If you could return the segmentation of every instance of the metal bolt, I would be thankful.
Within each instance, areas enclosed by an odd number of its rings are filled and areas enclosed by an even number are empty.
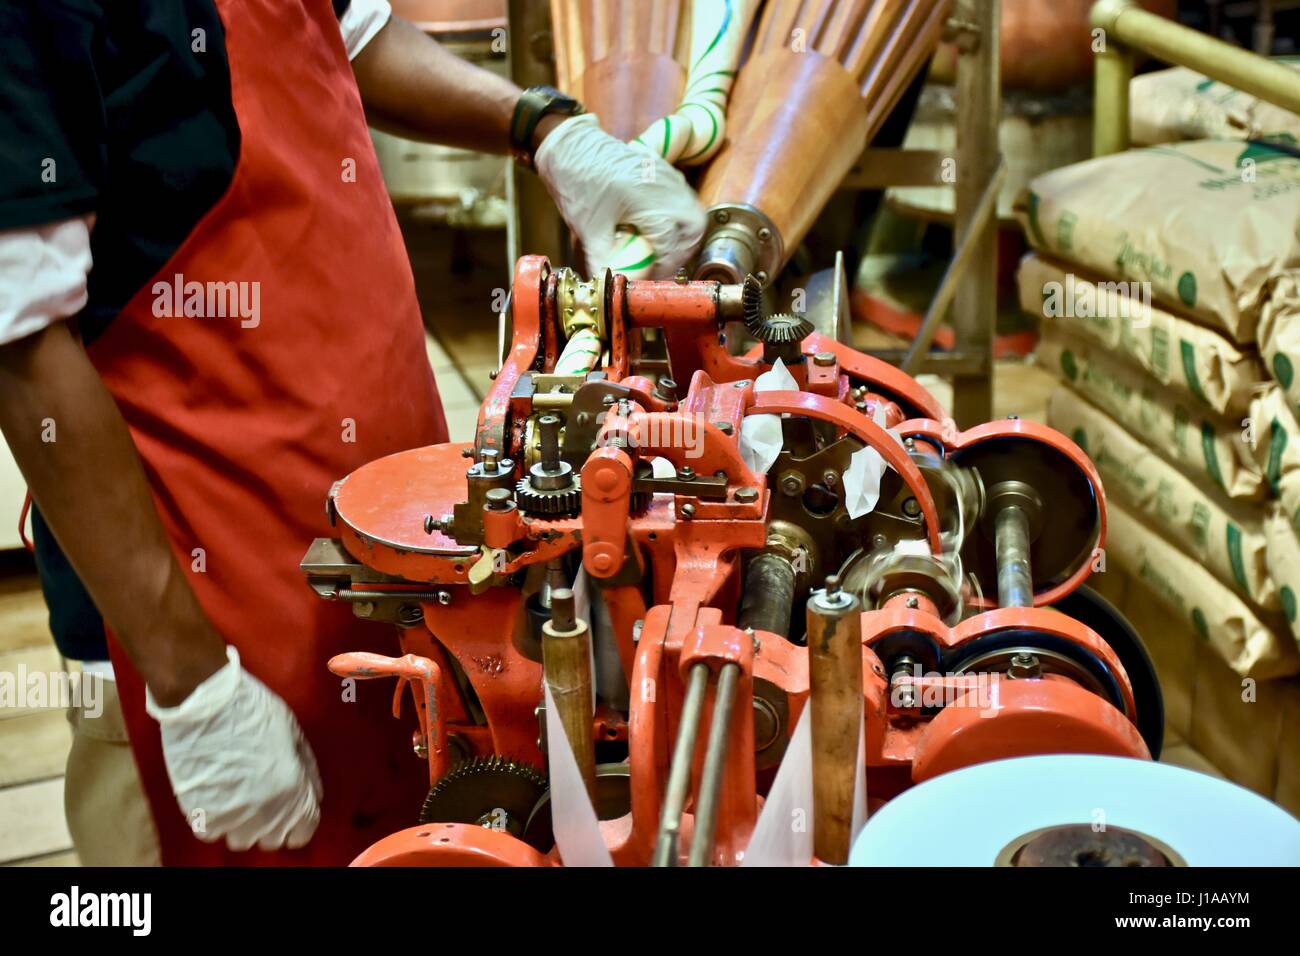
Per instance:
[[[493,488],[488,491],[486,495],[486,505],[489,510],[496,511],[504,511],[508,510],[513,506],[512,493],[510,489],[504,488]]]
[[[1033,654],[1021,652],[1012,656],[1007,672],[1007,677],[1012,680],[1037,678],[1041,676],[1041,665],[1039,659]]]
[[[437,600],[440,605],[445,606],[449,605],[452,600],[451,592],[444,590],[437,591]]]
[[[814,364],[819,367],[833,367],[836,363],[836,355],[832,352],[825,351],[816,353],[813,357]]]
[[[752,503],[758,500],[759,494],[757,488],[747,486],[738,489],[735,494],[736,501],[740,503]]]
[[[910,609],[917,609],[919,606],[919,601],[917,597],[911,596],[906,599],[906,606]]]
[[[766,227],[761,227],[757,232],[757,237],[762,242],[766,242],[770,240],[772,234],[770,229]]]
[[[755,277],[760,284],[766,284],[768,278],[768,274],[764,271],[759,270],[755,275]]]
[[[1020,416],[1017,414],[1012,414],[1007,416],[1007,420],[1019,420]]]
[[[499,451],[488,449],[482,452],[481,459],[481,470],[484,475],[495,475],[498,470]]]
[[[804,485],[804,481],[801,475],[795,472],[789,472],[782,476],[780,480],[780,486],[783,494],[790,497],[795,497],[802,493]]]
[[[414,731],[412,738],[413,748],[415,755],[421,759],[427,759],[429,750],[427,742],[423,734],[419,731]]]
[[[728,211],[721,209],[716,211],[714,215],[715,221],[721,224],[724,224],[728,222],[730,218]]]
[[[749,380],[740,380],[733,383],[734,387],[738,389],[743,389],[749,386]]]
[[[426,534],[430,535],[437,529],[438,525],[432,514],[426,514],[423,527]]]
[[[918,501],[914,497],[910,497],[902,503],[902,510],[905,516],[912,518],[918,517],[921,513],[921,507]]]
[[[376,605],[372,602],[366,601],[364,602],[359,602],[353,605],[354,613],[358,618],[369,619],[374,613]]]
[[[689,274],[685,268],[680,268],[675,275],[674,279],[677,284],[684,285],[689,282]]]
[[[689,502],[682,505],[680,512],[681,516],[686,519],[692,519],[696,512],[696,506],[692,503]]]
[[[692,481],[697,476],[693,468],[689,466],[684,466],[677,471],[677,478],[682,481]]]
[[[833,489],[837,486],[839,479],[838,475],[834,470],[827,469],[823,474],[823,482],[827,488]]]

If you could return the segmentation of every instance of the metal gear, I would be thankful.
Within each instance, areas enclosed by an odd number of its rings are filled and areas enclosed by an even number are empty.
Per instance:
[[[518,481],[516,488],[516,504],[526,514],[551,516],[551,517],[575,514],[580,510],[581,496],[580,477],[574,476],[570,485],[564,488],[551,490],[536,488],[527,477]]]
[[[766,318],[763,305],[763,291],[762,284],[752,274],[746,276],[742,286],[741,300],[743,321],[751,334],[757,336],[757,331],[763,324]]]
[[[419,823],[464,823],[503,828],[516,837],[521,836],[532,811],[548,787],[546,776],[532,766],[498,755],[476,757],[456,765],[441,778],[428,793],[419,816]]]
[[[813,324],[805,318],[781,312],[768,317],[755,329],[751,329],[751,333],[760,341],[769,344],[783,344],[801,341],[814,330]]]

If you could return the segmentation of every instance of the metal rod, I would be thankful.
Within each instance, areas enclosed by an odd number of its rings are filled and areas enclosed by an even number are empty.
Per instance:
[[[711,860],[730,729],[730,723],[740,669],[739,664],[727,663],[719,670],[713,710],[703,767],[701,773],[692,840],[688,862],[691,867],[708,866]]]
[[[1016,505],[1006,505],[995,516],[995,549],[997,568],[999,606],[1005,607],[1030,607],[1033,602],[1033,583],[1030,560],[1030,549],[1031,541],[1028,518],[1023,509]]]
[[[924,319],[903,359],[900,367],[906,374],[916,374],[923,363],[934,336],[946,315],[957,289],[982,241],[983,233],[996,209],[996,203],[1007,173],[1005,162],[999,159],[998,166],[986,184],[967,229],[943,277]]]
[[[692,666],[681,712],[681,719],[672,757],[657,841],[652,860],[653,866],[676,866],[678,861],[678,849],[683,811],[688,794],[696,740],[704,702],[709,672],[707,664],[702,662]]]
[[[790,561],[780,554],[762,553],[753,558],[746,569],[742,599],[737,622],[740,628],[767,631],[788,638],[796,583],[796,574]]]
[[[861,635],[861,605],[851,593],[840,589],[838,579],[832,577],[824,590],[813,593],[807,604],[807,617],[812,750],[814,855],[824,863],[840,865],[847,863],[851,841],[855,792],[859,777],[858,758],[859,739],[863,729],[863,683]]]
[[[1091,10],[1092,25],[1105,31],[1108,45],[1116,43],[1139,50],[1167,63],[1183,66],[1290,111],[1300,113],[1300,74],[1288,67],[1144,10],[1127,0],[1100,0]]]
[[[1115,42],[1108,42],[1105,49],[1095,56],[1094,89],[1093,156],[1103,156],[1127,150],[1130,144],[1130,86],[1135,70],[1135,59],[1133,51]]]

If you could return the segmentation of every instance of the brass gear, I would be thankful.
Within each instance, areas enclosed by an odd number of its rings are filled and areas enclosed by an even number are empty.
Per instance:
[[[464,823],[503,828],[517,838],[522,835],[529,816],[548,787],[547,779],[540,771],[529,765],[498,755],[476,757],[458,764],[446,773],[428,793],[419,816],[419,823]]]

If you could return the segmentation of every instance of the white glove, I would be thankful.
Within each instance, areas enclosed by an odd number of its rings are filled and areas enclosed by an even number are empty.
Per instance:
[[[671,277],[692,257],[707,227],[704,210],[683,175],[657,154],[641,145],[624,143],[601,130],[594,114],[583,114],[560,122],[545,138],[535,153],[535,164],[567,224],[578,235],[586,255],[589,278],[600,274],[614,258],[616,228],[629,225],[652,245],[657,260],[650,275],[655,278]]]
[[[164,758],[175,795],[198,839],[212,843],[224,837],[231,850],[295,848],[305,845],[317,828],[322,787],[316,760],[293,713],[279,696],[242,668],[236,648],[227,647],[228,662],[175,707],[161,707],[147,691],[146,712],[160,723]]]

